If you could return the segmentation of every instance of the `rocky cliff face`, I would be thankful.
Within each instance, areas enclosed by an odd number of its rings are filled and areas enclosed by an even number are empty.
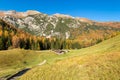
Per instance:
[[[37,11],[35,11],[29,10],[31,11],[24,12],[8,11],[4,11],[0,12],[0,15],[2,19],[10,23],[11,24],[15,25],[16,27],[24,30],[32,34],[39,36],[45,36],[49,38],[49,37],[53,36],[65,38],[74,38],[78,36],[80,34],[86,33],[91,31],[100,30],[108,30],[119,31],[120,29],[120,23],[116,23],[119,26],[115,27],[114,28],[115,23],[99,23],[91,20],[89,20],[85,18],[75,18],[71,16],[62,14],[55,14],[50,16],[46,14],[41,13]],[[76,30],[77,34],[74,33]]]
[[[40,12],[32,10],[29,10],[25,12],[17,12],[14,10],[10,10],[12,11],[0,11],[0,16],[3,17],[8,16],[12,16],[17,18],[21,18],[26,17],[29,15],[33,15],[41,13]]]

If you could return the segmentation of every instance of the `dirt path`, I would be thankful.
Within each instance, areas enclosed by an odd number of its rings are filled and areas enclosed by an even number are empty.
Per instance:
[[[46,63],[47,61],[45,59],[44,61],[38,64],[40,66]]]
[[[17,73],[13,75],[7,79],[5,80],[15,80],[19,77],[26,73],[27,71],[31,69],[32,68],[27,68],[23,70],[22,70]]]
[[[16,80],[16,79],[24,74],[32,68],[27,68],[25,69],[24,69],[15,74],[5,80]],[[46,63],[46,60],[44,60],[44,61],[38,64],[38,66],[40,66]]]

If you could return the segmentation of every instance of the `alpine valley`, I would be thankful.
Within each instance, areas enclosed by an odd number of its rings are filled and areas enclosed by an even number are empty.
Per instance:
[[[87,46],[88,46],[92,45],[90,43],[94,44],[101,41],[112,37],[118,34],[119,34],[120,28],[120,23],[118,22],[99,22],[91,20],[85,18],[73,17],[69,15],[59,14],[58,13],[56,14],[50,15],[44,14],[40,12],[33,10],[29,10],[25,12],[17,12],[13,10],[9,11],[1,11],[0,14],[0,18],[7,22],[8,23],[13,25],[17,28],[24,30],[24,31],[37,36],[43,36],[47,38],[55,37],[65,39],[69,39],[78,41],[82,44],[86,45]]]
[[[0,80],[120,80],[120,22],[99,22],[91,20],[85,18],[73,17],[69,15],[59,14],[48,15],[34,10],[29,10],[25,12],[17,12],[13,10],[11,11],[0,11],[0,66]]]

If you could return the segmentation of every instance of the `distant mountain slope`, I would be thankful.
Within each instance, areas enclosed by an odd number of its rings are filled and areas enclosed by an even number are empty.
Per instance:
[[[90,20],[89,20],[85,18],[75,18],[71,16],[62,14],[55,14],[50,16],[46,14],[41,13],[37,11],[18,12],[14,11],[8,11],[4,12],[1,12],[1,14],[5,13],[4,14],[1,18],[15,25],[16,27],[21,28],[33,34],[43,36],[52,37],[50,36],[55,36],[55,35],[60,37],[61,36],[67,38],[71,38],[73,36],[78,36],[74,34],[73,34],[71,30],[71,29],[75,29],[79,30],[77,34],[85,33],[84,32],[84,31],[86,32],[98,30],[110,30],[114,31],[119,29],[120,31],[119,27],[120,29],[120,23],[100,23]],[[20,16],[20,13],[22,17],[18,17]],[[117,27],[115,26],[118,25]],[[23,16],[24,15],[26,16]]]
[[[1,19],[0,20],[0,31],[4,31],[2,32],[6,31],[11,32],[13,31],[15,33],[28,33],[23,31],[24,30],[19,29],[13,25],[12,25],[5,21]]]
[[[59,58],[55,63],[51,64],[47,64],[42,66],[36,67],[29,71],[20,78],[20,80],[33,80],[31,79],[38,80],[52,80],[50,79],[57,80],[101,80],[99,79],[106,80],[119,80],[120,78],[119,74],[120,74],[120,55],[120,35],[105,41],[97,45],[91,47],[78,50],[74,50],[67,54],[68,58],[67,59]],[[69,55],[73,54],[74,55],[73,57],[69,57]]]
[[[30,44],[29,40],[28,39],[32,38],[30,37],[35,37],[29,33],[22,30],[14,26],[9,24],[9,23],[5,21],[0,19],[0,50],[6,50],[10,48],[10,49],[13,48],[23,48],[31,46],[29,44]],[[28,41],[29,43],[28,45]]]
[[[120,32],[120,23],[118,22],[98,22],[94,21],[84,18],[77,18],[67,15],[61,14],[57,14],[59,13],[50,16],[46,14],[41,13],[37,11],[18,12],[14,11],[7,11],[5,12],[1,12],[2,14],[4,13],[4,15],[1,16],[1,20],[2,19],[11,24],[12,24],[18,28],[19,28],[34,35],[40,36],[44,36],[48,38],[55,37],[65,39],[69,39],[74,40],[82,45],[88,46],[93,45],[96,43],[98,43],[104,40],[112,37],[116,35]],[[21,14],[22,14],[22,16],[18,16]],[[24,15],[26,16],[23,16]]]

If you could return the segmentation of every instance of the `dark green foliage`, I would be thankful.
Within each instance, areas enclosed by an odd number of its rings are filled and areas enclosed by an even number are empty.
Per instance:
[[[95,43],[99,43],[102,42],[102,39],[97,39],[97,42]]]
[[[28,38],[25,43],[25,48],[23,49],[31,49],[30,40]]]
[[[57,32],[66,33],[64,32],[69,31],[69,27],[64,23],[63,24],[61,19],[57,24],[55,30],[53,31]]]
[[[44,50],[44,47],[42,41],[39,41],[40,49],[43,50]]]
[[[50,23],[46,26],[46,30],[44,31],[47,35],[51,34],[51,30],[53,30],[54,26]]]
[[[8,48],[9,46],[10,48],[11,43],[11,39],[9,37],[5,37],[3,34],[1,37],[0,35],[0,50],[7,50]]]
[[[25,44],[24,46],[25,42],[22,38],[20,41],[20,48],[24,48],[25,46]]]
[[[72,49],[80,49],[81,47],[81,45],[77,42],[76,42],[72,44]]]
[[[0,38],[0,50],[3,50],[4,48],[3,40],[1,36]]]
[[[12,40],[11,37],[8,37],[7,40],[7,49],[12,45],[12,41],[10,40]]]

